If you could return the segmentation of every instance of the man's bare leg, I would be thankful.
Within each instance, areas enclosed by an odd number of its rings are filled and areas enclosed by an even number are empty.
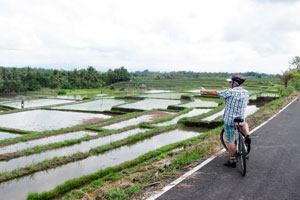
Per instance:
[[[235,150],[236,150],[234,142],[230,142],[228,143],[227,143],[229,154],[230,157],[234,157],[235,155]]]
[[[247,122],[245,122],[245,123],[241,128],[242,132],[247,135],[249,135],[250,131],[249,133],[249,127]]]

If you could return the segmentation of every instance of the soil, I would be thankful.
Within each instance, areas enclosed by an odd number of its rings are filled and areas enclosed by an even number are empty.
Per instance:
[[[156,120],[154,119],[165,117],[170,115],[171,113],[163,111],[151,111],[153,112],[149,112],[145,115],[152,115],[151,118],[151,120]]]

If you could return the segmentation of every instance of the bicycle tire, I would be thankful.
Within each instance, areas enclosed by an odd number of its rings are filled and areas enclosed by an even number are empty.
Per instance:
[[[220,133],[220,140],[222,144],[226,150],[227,152],[228,150],[228,148],[226,143],[225,132],[223,127]]]
[[[243,138],[241,137],[243,136],[239,136],[239,150],[238,154],[240,166],[242,176],[245,176],[246,174],[246,155],[245,142]]]

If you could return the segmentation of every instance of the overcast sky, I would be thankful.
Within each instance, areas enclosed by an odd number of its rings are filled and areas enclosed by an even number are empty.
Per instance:
[[[151,71],[171,71],[222,72],[245,72],[250,71],[270,73],[281,73],[289,67],[289,61],[295,56],[300,55],[300,0],[212,0],[208,1],[192,0],[44,0],[0,0],[0,66],[13,67],[22,67],[26,66],[65,69],[85,68],[88,66],[92,66],[101,71],[105,71],[123,66],[130,71],[149,69]]]

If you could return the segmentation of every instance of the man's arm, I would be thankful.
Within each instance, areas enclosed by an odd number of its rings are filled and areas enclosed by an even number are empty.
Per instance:
[[[218,92],[215,90],[208,90],[203,87],[201,87],[200,92],[204,92],[210,95],[218,96]]]

